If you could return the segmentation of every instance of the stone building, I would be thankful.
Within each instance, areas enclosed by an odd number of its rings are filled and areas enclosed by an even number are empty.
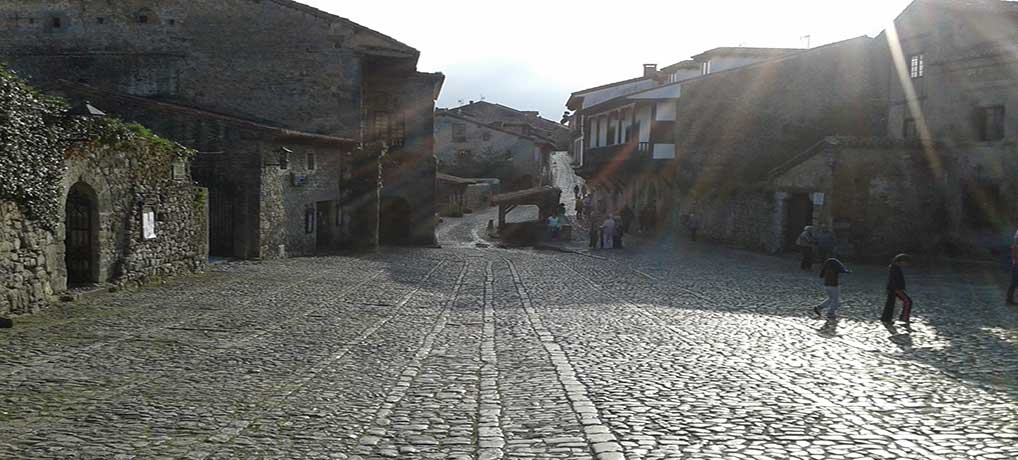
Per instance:
[[[207,195],[203,189],[193,186],[189,166],[193,152],[151,135],[142,127],[106,118],[81,121],[91,127],[69,133],[56,126],[74,122],[69,119],[102,114],[91,107],[80,116],[60,115],[54,111],[37,120],[47,120],[44,125],[14,122],[27,107],[41,113],[43,105],[27,88],[12,92],[6,87],[0,104],[7,116],[0,124],[5,136],[15,133],[22,139],[31,139],[33,147],[9,142],[0,149],[0,178],[6,183],[0,189],[0,315],[30,313],[70,287],[104,284],[127,285],[172,275],[204,270],[208,254],[207,231]],[[57,137],[42,152],[26,153],[39,144],[40,131],[44,137]],[[0,75],[4,86],[13,81],[8,75]],[[16,99],[17,107],[12,110],[11,99]],[[18,169],[27,164],[31,170]],[[46,163],[34,163],[43,157]]]
[[[210,235],[214,254],[247,258],[308,254],[335,248],[386,242],[403,243],[433,242],[435,189],[432,130],[434,103],[444,77],[415,70],[420,52],[389,37],[348,20],[289,0],[227,0],[215,2],[171,1],[37,0],[0,4],[0,59],[37,85],[50,86],[62,81],[89,87],[85,92],[129,96],[165,103],[160,113],[173,109],[172,123],[137,108],[151,107],[136,99],[124,113],[170,138],[201,151],[195,163],[195,179],[210,190],[211,218]],[[283,165],[296,164],[297,170],[279,167]],[[122,104],[110,104],[114,114]]]
[[[1007,244],[1018,220],[1018,209],[1008,197],[1018,192],[1018,176],[1007,161],[1016,153],[1018,82],[1018,56],[1013,49],[1018,36],[1018,3],[995,0],[916,0],[877,38],[862,37],[808,50],[781,50],[750,62],[734,59],[732,49],[719,49],[694,57],[701,75],[688,77],[671,72],[575,93],[568,104],[577,111],[570,125],[577,137],[578,171],[593,178],[610,178],[606,190],[615,194],[614,207],[639,204],[645,192],[627,192],[626,183],[652,184],[658,197],[667,196],[671,225],[682,226],[682,216],[695,215],[702,235],[716,241],[775,252],[794,249],[794,238],[806,224],[828,226],[838,235],[840,253],[851,257],[882,260],[900,251],[996,258]],[[647,162],[639,148],[625,148],[625,106],[638,107],[639,98],[663,100],[676,104],[671,136],[658,136],[674,143],[674,158],[656,159],[654,168],[630,168]],[[611,161],[599,161],[598,150],[607,148]],[[731,59],[718,62],[718,51]],[[616,144],[603,143],[614,134]]]
[[[570,118],[570,124],[575,140],[572,151],[576,173],[585,179],[600,210],[616,212],[627,205],[642,212],[648,209],[656,216],[654,220],[661,222],[677,204],[675,189],[678,177],[676,126],[683,83],[706,78],[711,75],[791,53],[797,50],[766,48],[718,48],[658,70],[656,64],[645,64],[643,77],[579,91],[571,95],[566,107],[574,111]],[[695,120],[709,125],[709,117]]]
[[[554,148],[558,151],[567,151],[571,143],[569,129],[560,123],[543,118],[537,111],[521,111],[500,104],[484,101],[471,101],[467,104],[449,109],[479,121],[487,125],[501,128],[519,134],[539,137],[554,141]]]
[[[809,147],[802,147],[813,139],[783,133],[762,149],[754,145],[755,139],[736,139],[751,156],[718,155],[726,165],[749,161],[757,171],[769,171],[763,179],[754,176],[753,187],[728,187],[728,198],[686,202],[704,215],[708,234],[718,240],[775,251],[792,249],[793,236],[806,224],[826,225],[836,232],[840,253],[857,258],[883,260],[900,251],[971,257],[1003,257],[1018,219],[1018,206],[1006,198],[1018,192],[1018,175],[1008,163],[1015,151],[1018,126],[1011,103],[1018,97],[1018,59],[1013,51],[1018,32],[1018,4],[993,0],[950,1],[917,0],[902,12],[889,29],[868,43],[873,63],[845,66],[830,78],[840,77],[841,99],[826,98],[810,102],[815,113],[798,123],[802,132],[824,137]],[[694,168],[693,178],[715,185],[721,172],[712,172],[706,159]],[[745,75],[744,83],[768,75],[784,79],[800,72],[793,69],[780,73],[761,66],[756,76]],[[846,61],[843,57],[827,62],[803,53],[807,63],[818,68]],[[852,114],[853,118],[827,118],[822,113]],[[787,122],[767,128],[772,131],[792,123]],[[817,92],[817,85],[802,85]]]
[[[435,113],[435,150],[442,172],[463,177],[490,177],[500,179],[504,191],[525,189],[550,183],[550,158],[556,144],[554,140],[543,136],[542,131],[519,125],[513,125],[485,118],[478,118],[461,112],[457,109],[441,109]]]

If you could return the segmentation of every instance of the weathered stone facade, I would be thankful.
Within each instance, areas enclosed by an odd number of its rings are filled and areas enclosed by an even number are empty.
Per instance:
[[[217,255],[251,258],[306,254],[378,242],[380,196],[395,193],[411,204],[411,241],[434,241],[434,169],[431,118],[443,76],[416,72],[418,50],[350,21],[289,0],[198,2],[180,0],[160,2],[36,0],[0,6],[0,58],[37,84],[49,85],[65,80],[110,94],[138,97],[173,105],[171,122],[162,118],[166,111],[137,101],[130,104],[115,103],[105,110],[148,124],[157,132],[200,151],[194,178],[210,190],[212,252]],[[274,164],[285,147],[302,165],[310,152],[319,157],[315,171],[276,171],[264,165]],[[389,157],[407,165],[387,175],[386,192],[379,193],[381,150],[368,145],[389,145]],[[333,224],[327,228],[317,224],[326,218]]]
[[[1018,207],[1008,197],[1018,193],[1018,176],[1008,162],[1016,152],[1014,137],[1018,131],[1013,101],[1018,99],[1018,64],[1012,46],[1018,27],[1018,5],[994,0],[916,0],[895,21],[895,27],[874,39],[862,37],[678,82],[674,128],[676,158],[649,170],[628,158],[613,166],[614,174],[592,174],[602,179],[598,197],[616,210],[625,204],[641,207],[649,193],[671,201],[671,225],[682,228],[684,216],[695,215],[703,238],[744,247],[772,251],[794,250],[794,238],[805,224],[829,226],[837,236],[839,253],[850,257],[884,261],[899,251],[1003,259],[1018,219]]]
[[[0,315],[30,313],[70,286],[103,284],[132,285],[163,277],[204,270],[208,256],[207,195],[204,189],[194,187],[189,169],[191,151],[155,138],[139,126],[127,126],[111,119],[109,127],[84,139],[74,139],[64,155],[61,180],[52,198],[59,203],[57,223],[49,224],[25,212],[23,203],[7,198],[0,199]],[[151,226],[145,227],[147,217]]]
[[[476,119],[455,113],[455,109],[437,111],[435,118],[435,152],[442,172],[465,177],[491,177],[499,179],[507,190],[522,190],[547,183],[550,153],[555,149],[552,141],[543,138],[525,135],[494,126],[487,125]]]

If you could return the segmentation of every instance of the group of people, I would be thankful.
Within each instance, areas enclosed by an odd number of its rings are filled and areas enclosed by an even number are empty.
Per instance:
[[[819,277],[823,279],[827,299],[812,309],[813,316],[819,320],[825,316],[831,320],[835,320],[841,304],[840,295],[840,275],[852,272],[836,257],[834,235],[825,227],[816,230],[813,226],[806,226],[796,242],[802,253],[800,268],[807,271],[812,270],[814,253],[820,256],[822,262]],[[888,279],[885,287],[886,301],[881,316],[881,321],[886,324],[893,324],[897,303],[901,301],[902,307],[898,319],[907,326],[910,325],[913,301],[906,291],[906,283],[904,269],[910,265],[912,259],[910,255],[903,253],[895,256],[888,267]],[[1018,279],[1018,234],[1016,232],[1013,259],[1012,286]]]
[[[603,220],[591,218],[588,227],[589,247],[593,249],[621,249],[623,246],[623,238],[629,229],[629,222],[625,219],[623,215],[607,215]]]
[[[893,324],[895,311],[898,303],[902,305],[898,320],[906,325],[910,325],[913,302],[908,293],[904,269],[911,265],[912,257],[903,253],[895,256],[888,267],[888,276],[885,288],[886,299],[880,320],[887,325]],[[840,295],[839,276],[850,272],[844,264],[834,256],[834,252],[824,252],[820,250],[821,254],[830,255],[823,262],[819,275],[823,278],[827,299],[821,304],[813,308],[813,315],[820,320],[826,314],[829,319],[834,319],[840,306]],[[1010,305],[1018,305],[1014,295],[1018,289],[1018,230],[1012,237],[1010,256],[1010,281],[1006,296],[1006,303]],[[812,266],[812,254],[804,249],[801,267],[806,270],[810,270]],[[799,239],[800,243],[807,243],[816,235],[812,235],[812,227],[806,227]],[[806,248],[805,244],[800,244],[800,247]]]

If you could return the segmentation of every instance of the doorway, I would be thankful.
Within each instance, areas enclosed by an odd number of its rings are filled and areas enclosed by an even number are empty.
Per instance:
[[[336,248],[336,234],[338,231],[338,225],[337,207],[335,201],[320,201],[316,203],[316,252],[320,253],[329,251]]]
[[[68,194],[65,210],[65,261],[68,286],[80,286],[99,282],[99,269],[98,262],[99,256],[97,196],[93,188],[83,182],[79,182],[72,186]]]
[[[208,188],[209,238],[209,255],[217,257],[232,257],[236,256],[234,243],[235,239],[234,220],[235,212],[234,201],[236,194],[232,187],[217,184]]]
[[[380,204],[379,225],[379,240],[382,245],[402,245],[409,244],[412,233],[412,221],[411,217],[413,212],[411,207],[407,201],[401,198],[386,197],[382,199]]]
[[[808,193],[791,195],[787,200],[785,222],[786,222],[784,247],[786,251],[793,251],[797,250],[796,241],[806,225],[813,225],[813,204]]]

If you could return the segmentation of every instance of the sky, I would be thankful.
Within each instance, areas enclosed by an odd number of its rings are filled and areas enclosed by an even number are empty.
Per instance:
[[[712,48],[724,46],[799,47],[816,46],[865,35],[877,36],[912,0],[640,0],[630,1],[574,0],[516,0],[512,1],[468,0],[300,0],[311,5],[386,34],[421,51],[419,71],[443,72],[447,79],[437,106],[449,108],[481,98],[523,110],[537,110],[546,118],[559,121],[571,92],[642,75],[643,63],[655,63],[663,67]]]

